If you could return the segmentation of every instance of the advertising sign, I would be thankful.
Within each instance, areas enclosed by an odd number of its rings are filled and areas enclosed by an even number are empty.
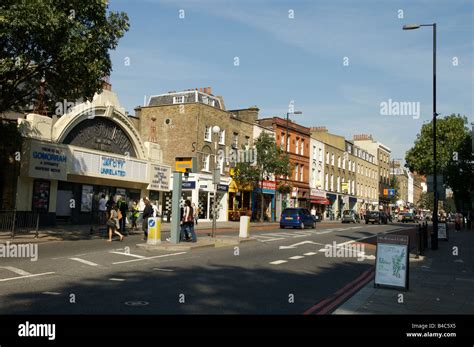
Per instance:
[[[401,288],[408,289],[408,261],[409,253],[408,249],[409,239],[407,235],[381,235],[377,237],[376,263],[375,276],[375,286],[379,286],[395,288]]]
[[[50,196],[50,181],[36,180],[35,179],[33,189],[32,206],[32,210],[38,212],[48,212],[49,208]]]
[[[66,147],[55,145],[47,144],[31,141],[29,145],[29,159],[28,176],[30,177],[48,179],[63,180],[67,180],[67,170],[68,152]]]
[[[89,185],[84,185],[82,186],[81,205],[81,212],[91,212],[92,210],[92,204],[94,192],[93,190],[93,186]]]
[[[170,167],[160,165],[150,164],[149,169],[150,184],[148,185],[147,190],[164,191],[170,191],[170,181],[171,171]]]
[[[106,156],[101,156],[100,161],[100,174],[103,175],[112,176],[125,177],[127,173],[126,170],[126,165],[127,161],[124,159],[114,157]]]
[[[438,239],[441,240],[448,240],[447,227],[446,223],[439,223],[438,226]]]

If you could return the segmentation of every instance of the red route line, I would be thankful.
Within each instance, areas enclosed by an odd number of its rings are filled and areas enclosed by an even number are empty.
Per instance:
[[[367,278],[366,277],[370,278],[373,271],[375,270],[373,266],[367,270],[354,280],[350,282],[333,294],[332,296],[321,301],[304,312],[303,315],[308,315],[314,312],[319,309],[323,310],[326,305],[331,306],[331,303],[338,300],[339,296],[344,296],[343,294],[346,292],[350,293],[352,290],[349,288],[358,286],[356,285],[360,282],[365,284],[366,282],[363,280]]]

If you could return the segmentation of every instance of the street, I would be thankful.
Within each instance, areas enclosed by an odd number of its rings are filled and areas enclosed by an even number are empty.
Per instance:
[[[32,261],[26,258],[3,258],[0,270],[0,314],[299,314],[315,312],[314,306],[358,278],[370,269],[374,263],[375,247],[370,244],[370,238],[378,233],[412,230],[415,224],[368,225],[364,224],[318,223],[317,228],[303,230],[274,228],[266,230],[258,230],[252,225],[250,234],[257,241],[241,243],[237,248],[232,247],[194,249],[187,251],[148,251],[137,248],[136,243],[143,243],[141,234],[132,235],[121,242],[108,243],[103,239],[51,242],[39,244],[38,261]],[[363,245],[363,250],[352,257],[326,257],[324,250],[326,246],[332,247],[335,242],[338,246],[354,244]],[[163,233],[162,239],[167,238],[167,233]]]

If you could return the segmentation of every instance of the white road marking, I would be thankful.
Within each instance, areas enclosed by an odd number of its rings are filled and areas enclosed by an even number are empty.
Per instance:
[[[25,276],[13,277],[12,278],[0,279],[0,282],[8,281],[13,280],[27,278],[36,277],[50,274],[54,274],[56,272],[46,272],[48,273],[33,274]]]
[[[307,252],[309,253],[304,253],[305,256],[310,256],[315,255],[318,253],[316,252]]]
[[[325,231],[317,232],[317,235],[320,235],[330,233],[334,231],[335,230],[327,230]]]
[[[18,268],[9,266],[1,266],[0,268],[2,268],[13,272],[17,274],[23,276],[27,276],[32,274],[30,273]]]
[[[174,256],[188,253],[186,252],[177,252],[179,253],[174,253],[162,255],[156,256],[148,257],[137,259],[130,260],[117,262],[112,263],[113,265],[126,263],[139,261],[152,259],[164,257]]]
[[[291,245],[287,246],[280,246],[279,249],[293,249],[300,245],[306,244],[310,244],[323,245],[323,244],[311,241],[307,240],[309,241],[305,241]]]
[[[288,262],[285,260],[278,260],[276,261],[270,262],[270,264],[277,265]]]
[[[170,269],[165,269],[157,268],[152,269],[156,271],[170,272],[174,272],[174,270]]]
[[[113,281],[125,281],[125,279],[115,278],[111,278],[108,280]]]
[[[292,256],[294,257],[289,257],[289,259],[295,260],[300,259],[305,257],[303,256]]]
[[[290,233],[281,232],[277,233],[269,233],[265,235],[267,235],[281,237],[281,236],[290,237],[294,237],[294,233]]]
[[[84,264],[92,266],[98,266],[98,264],[93,262],[89,261],[79,258],[68,258],[71,260],[77,261]]]
[[[110,251],[112,252],[108,252],[110,253],[123,255],[128,256],[139,258],[142,259],[147,257],[139,255],[138,255],[130,253],[122,252]]]
[[[62,293],[56,292],[51,292],[45,291],[47,292],[42,292],[42,294],[49,295],[59,295]]]

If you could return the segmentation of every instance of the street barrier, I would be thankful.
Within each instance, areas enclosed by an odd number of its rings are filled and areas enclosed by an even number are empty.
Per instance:
[[[10,232],[12,239],[16,235],[22,233],[28,233],[35,230],[35,238],[39,237],[38,236],[40,213],[36,212],[26,211],[4,210],[0,212],[0,231]]]
[[[240,219],[239,238],[247,238],[249,237],[250,221],[250,217],[248,216],[241,216]]]

